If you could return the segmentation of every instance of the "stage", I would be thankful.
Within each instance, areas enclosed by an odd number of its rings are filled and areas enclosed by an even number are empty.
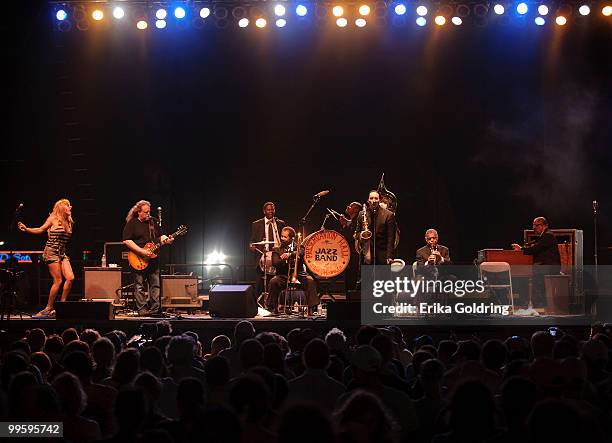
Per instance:
[[[234,326],[240,321],[245,320],[252,321],[257,332],[270,331],[285,335],[294,328],[308,328],[314,330],[317,335],[324,337],[327,332],[334,327],[342,330],[350,339],[362,324],[359,315],[360,303],[348,302],[337,302],[328,304],[327,316],[320,315],[308,318],[259,316],[252,318],[220,318],[212,317],[206,313],[170,315],[166,318],[144,317],[118,314],[111,320],[36,318],[29,317],[35,312],[24,314],[22,319],[14,313],[8,321],[4,319],[0,324],[0,328],[13,339],[19,338],[26,330],[34,328],[43,328],[47,334],[60,333],[67,328],[73,327],[81,331],[87,328],[93,328],[102,333],[117,329],[124,331],[130,336],[139,333],[142,324],[168,320],[175,332],[193,331],[199,334],[201,341],[209,341],[217,335],[223,334],[232,337]],[[407,340],[426,334],[438,339],[443,339],[452,335],[468,338],[472,337],[504,339],[511,335],[520,335],[528,338],[533,332],[555,326],[572,333],[579,338],[587,338],[592,317],[583,315],[542,315],[535,317],[513,317],[505,318],[503,324],[494,324],[490,318],[474,319],[462,323],[439,316],[412,318],[402,318],[398,321],[391,321],[380,326],[389,326],[394,323],[401,328]]]

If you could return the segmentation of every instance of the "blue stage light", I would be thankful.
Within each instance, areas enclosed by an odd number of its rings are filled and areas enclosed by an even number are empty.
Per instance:
[[[158,29],[162,29],[166,27],[166,22],[167,21],[159,19],[161,20],[157,20],[155,24]]]
[[[539,26],[543,26],[545,23],[545,19],[542,17],[536,17],[534,21],[535,21],[535,24]]]
[[[164,20],[167,16],[167,11],[164,9],[162,8],[157,10],[155,15],[158,20]]]
[[[280,18],[275,21],[277,27],[282,28],[286,26],[286,20],[282,18]]]
[[[396,15],[404,15],[407,11],[407,9],[405,5],[401,3],[395,6],[394,11]]]
[[[56,16],[57,20],[62,21],[66,20],[68,16],[67,12],[65,10],[61,9],[56,12]]]
[[[308,10],[306,6],[300,4],[300,5],[297,6],[295,11],[298,16],[303,17],[308,14]]]
[[[416,21],[417,25],[421,27],[425,26],[427,22],[427,20],[423,17],[421,16],[416,19]]]
[[[518,13],[518,14],[523,15],[527,13],[528,11],[528,6],[526,3],[522,2],[517,5],[516,9]]]
[[[185,9],[182,7],[176,7],[174,10],[174,14],[176,18],[181,19],[185,17],[186,13]]]

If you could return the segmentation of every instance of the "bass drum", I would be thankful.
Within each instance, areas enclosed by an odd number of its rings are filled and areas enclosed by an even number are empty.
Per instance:
[[[344,272],[348,266],[351,254],[349,245],[345,238],[338,232],[331,230],[321,230],[311,234],[305,238],[303,243],[304,251],[304,261],[309,271],[317,277],[322,278],[332,278]]]

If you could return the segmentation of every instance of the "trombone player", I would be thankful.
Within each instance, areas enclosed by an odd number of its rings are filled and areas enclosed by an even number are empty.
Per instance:
[[[357,223],[355,233],[356,248],[360,255],[360,263],[367,265],[383,265],[390,264],[393,260],[394,256],[396,229],[396,222],[394,214],[386,208],[380,206],[380,196],[377,190],[370,191],[367,203],[357,217]]]
[[[268,305],[268,309],[274,314],[278,314],[279,297],[282,290],[286,289],[289,277],[289,272],[293,270],[294,263],[296,262],[296,253],[298,253],[297,268],[297,277],[302,286],[306,296],[306,303],[308,307],[308,315],[312,315],[319,303],[319,298],[317,294],[316,282],[311,276],[306,273],[303,261],[303,250],[301,247],[299,251],[292,251],[291,246],[294,241],[296,234],[295,230],[289,226],[282,227],[280,238],[281,244],[279,251],[281,261],[276,266],[276,274],[270,281],[270,297]]]

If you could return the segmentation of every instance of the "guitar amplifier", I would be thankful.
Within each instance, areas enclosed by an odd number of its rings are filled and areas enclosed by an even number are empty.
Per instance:
[[[162,275],[162,307],[167,308],[201,308],[201,302],[198,298],[198,280],[196,276],[180,275]]]
[[[117,290],[122,287],[122,269],[119,267],[84,267],[84,294],[86,299],[108,299],[112,301],[118,302]]]

